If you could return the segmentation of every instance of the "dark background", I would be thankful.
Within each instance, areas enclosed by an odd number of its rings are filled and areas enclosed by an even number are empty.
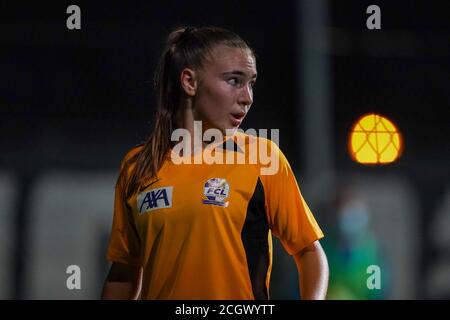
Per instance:
[[[166,35],[175,27],[181,25],[220,25],[237,32],[250,42],[258,56],[259,75],[253,109],[246,121],[246,127],[261,128],[282,128],[281,146],[294,162],[301,159],[296,143],[288,143],[298,126],[291,114],[302,113],[296,91],[300,90],[298,70],[299,51],[295,41],[297,36],[295,2],[270,3],[247,1],[191,1],[187,3],[175,1],[154,2],[144,1],[131,4],[113,2],[105,4],[82,3],[82,30],[70,31],[65,26],[67,3],[53,4],[43,2],[2,7],[1,32],[2,36],[1,111],[2,148],[9,155],[1,159],[8,166],[29,165],[20,153],[35,154],[43,166],[67,165],[66,152],[73,156],[71,164],[78,166],[83,163],[90,167],[117,167],[117,152],[124,152],[128,145],[145,139],[149,132],[154,113],[153,72]],[[382,30],[370,31],[365,28],[365,9],[370,2],[348,1],[344,3],[328,2],[329,28],[345,30],[350,36],[344,53],[337,50],[344,45],[335,37],[330,47],[334,133],[337,141],[344,141],[349,128],[359,115],[374,111],[395,119],[408,141],[402,166],[425,165],[432,161],[445,167],[448,159],[448,121],[444,115],[450,99],[447,88],[449,71],[449,20],[446,14],[444,3],[419,1],[377,2],[382,8]],[[345,166],[348,161],[345,147],[337,144],[336,164]],[[105,152],[112,157],[105,157],[105,162],[99,163],[93,159],[104,157]],[[391,31],[402,31],[401,36],[389,37]]]
[[[280,145],[299,176],[303,175],[304,143],[297,138],[302,125],[296,121],[302,116],[300,57],[297,1],[171,1],[104,2],[38,2],[0,5],[0,169],[15,173],[20,183],[18,187],[25,200],[33,179],[46,170],[56,168],[85,171],[116,170],[124,153],[134,145],[145,140],[150,132],[155,111],[152,78],[165,37],[174,28],[181,25],[217,25],[233,30],[249,42],[257,55],[258,79],[255,89],[255,102],[243,128],[280,128]],[[438,254],[428,247],[430,213],[448,185],[450,174],[450,155],[448,109],[450,102],[449,84],[450,64],[450,22],[444,1],[327,1],[329,40],[328,48],[333,154],[331,161],[337,170],[366,173],[373,173],[375,168],[354,164],[347,153],[347,136],[354,121],[366,112],[377,112],[393,120],[401,130],[405,143],[404,153],[399,161],[384,168],[384,172],[396,172],[408,176],[420,194],[421,220],[421,248],[417,253],[421,258],[421,271],[425,272],[428,261]],[[21,277],[24,260],[22,252],[26,246],[27,219],[25,205],[21,202],[15,205],[17,232],[15,244],[13,297],[21,297],[23,284]],[[382,30],[369,31],[366,27],[366,7],[371,4],[380,5],[382,13]],[[66,7],[74,3],[81,7],[82,30],[66,29]]]

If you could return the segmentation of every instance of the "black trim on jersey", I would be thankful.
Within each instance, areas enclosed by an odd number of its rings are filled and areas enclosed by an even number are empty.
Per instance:
[[[219,147],[224,150],[228,150],[231,151],[243,153],[243,151],[233,139],[233,145],[231,150],[230,147],[227,141],[229,141],[229,139],[225,141]]]
[[[157,182],[161,180],[161,178],[157,178],[156,180],[153,180],[147,184],[139,188],[139,192],[144,190]]]
[[[252,197],[248,204],[245,222],[241,234],[242,241],[244,246],[247,258],[247,262],[254,296],[256,300],[266,300],[269,298],[266,283],[266,278],[269,265],[269,250],[268,237],[269,227],[265,210],[265,200],[264,191],[262,183],[258,176],[258,180]]]

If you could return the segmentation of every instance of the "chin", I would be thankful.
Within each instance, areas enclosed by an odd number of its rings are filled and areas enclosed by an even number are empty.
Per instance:
[[[225,124],[219,125],[214,126],[214,128],[219,129],[223,136],[224,136],[231,135],[229,134],[234,135],[235,134],[239,127],[240,126],[233,126],[232,124],[226,123]]]

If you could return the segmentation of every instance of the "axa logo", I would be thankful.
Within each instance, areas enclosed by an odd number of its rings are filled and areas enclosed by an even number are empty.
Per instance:
[[[138,195],[137,200],[137,208],[139,213],[142,214],[153,210],[165,208],[172,208],[172,199],[173,187],[171,186],[167,187],[158,188],[143,192]]]

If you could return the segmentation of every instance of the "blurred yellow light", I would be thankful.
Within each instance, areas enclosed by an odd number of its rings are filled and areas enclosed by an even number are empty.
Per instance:
[[[400,133],[394,124],[389,120],[381,115],[373,114],[369,114],[361,117],[354,125],[351,132],[348,145],[351,156],[354,161],[364,164],[379,164],[390,163],[396,160],[401,154],[403,146]]]

